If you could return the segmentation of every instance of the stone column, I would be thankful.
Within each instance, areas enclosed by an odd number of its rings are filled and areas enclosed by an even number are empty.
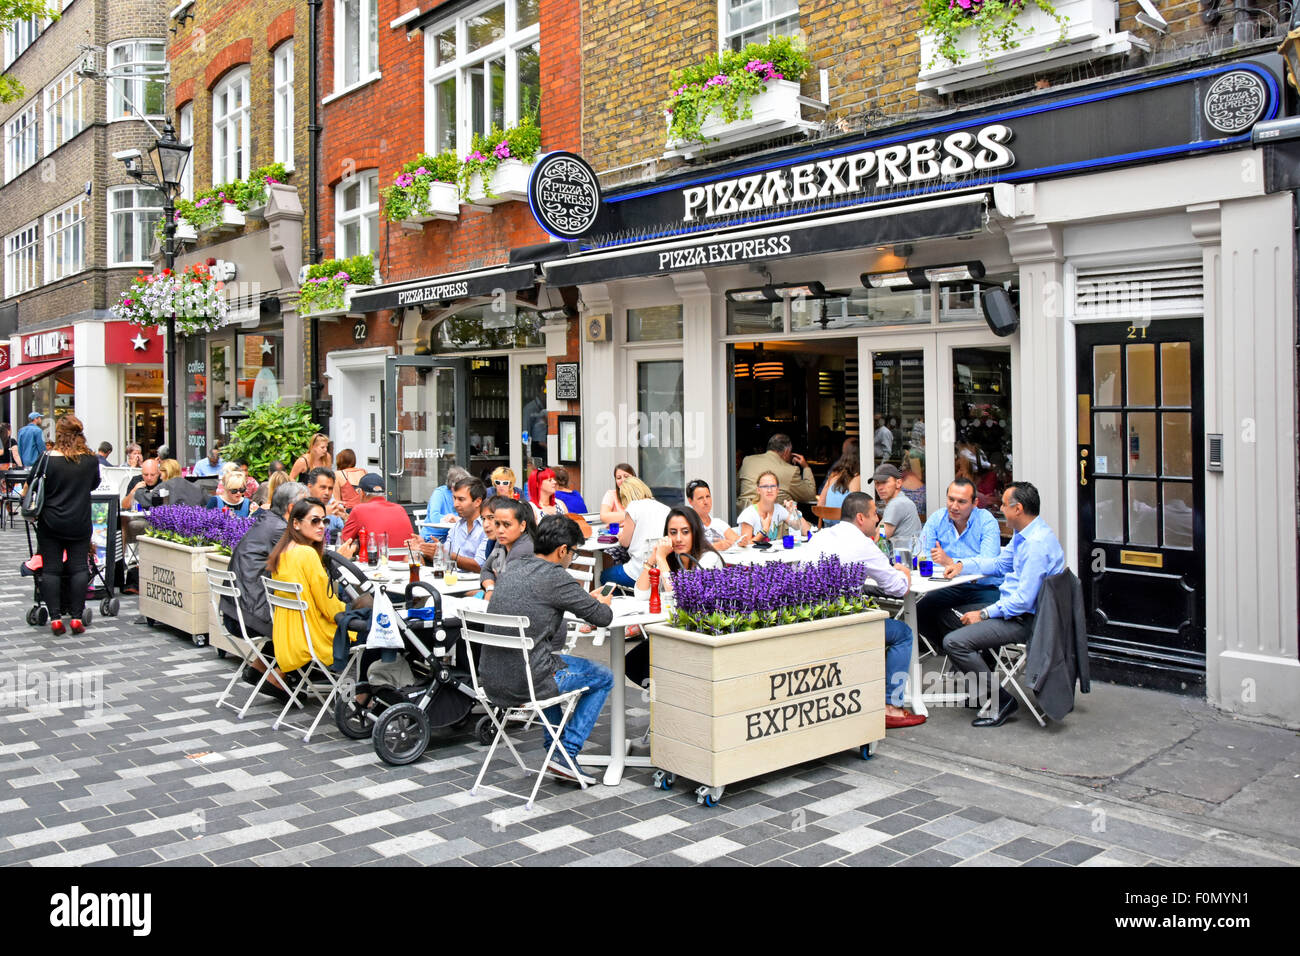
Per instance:
[[[306,385],[311,379],[311,366],[318,363],[318,357],[309,354],[309,346],[302,318],[297,309],[299,274],[303,263],[302,226],[304,215],[297,189],[289,184],[271,184],[268,188],[268,197],[265,215],[270,253],[279,281],[279,295],[285,346],[288,356],[299,355],[298,361],[286,361],[280,402],[286,405],[303,400],[306,396]]]

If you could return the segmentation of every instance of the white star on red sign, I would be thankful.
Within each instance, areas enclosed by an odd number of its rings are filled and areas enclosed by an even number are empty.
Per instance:
[[[146,351],[148,348],[148,342],[141,333],[138,333],[131,341],[134,349],[140,351]]]

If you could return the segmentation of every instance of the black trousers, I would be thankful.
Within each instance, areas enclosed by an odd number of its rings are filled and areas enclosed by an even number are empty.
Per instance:
[[[944,639],[951,632],[961,626],[951,611],[956,610],[982,609],[996,602],[1000,593],[998,588],[976,581],[972,581],[943,588],[929,593],[920,598],[917,603],[917,628],[931,643],[936,651],[940,650]]]
[[[49,611],[51,620],[57,620],[65,614],[78,620],[84,615],[89,579],[88,557],[90,538],[64,539],[42,530],[38,527],[38,551],[43,560],[40,586],[41,596]],[[66,608],[63,602],[65,592],[67,596]]]

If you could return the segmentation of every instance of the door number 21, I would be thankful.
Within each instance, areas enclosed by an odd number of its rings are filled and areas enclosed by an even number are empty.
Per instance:
[[[1131,340],[1139,338],[1145,339],[1147,336],[1147,326],[1132,326],[1128,326],[1127,335],[1127,339]]]

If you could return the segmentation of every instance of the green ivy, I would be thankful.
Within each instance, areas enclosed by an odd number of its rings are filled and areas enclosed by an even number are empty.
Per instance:
[[[452,152],[446,151],[435,155],[424,153],[403,165],[396,177],[394,184],[381,190],[383,202],[383,214],[389,221],[400,222],[427,210],[430,187],[434,182],[453,184],[457,182],[460,164]]]
[[[226,460],[246,460],[252,473],[261,475],[268,474],[271,461],[291,462],[306,451],[313,435],[321,430],[312,418],[310,405],[306,401],[285,407],[268,403],[257,406],[235,427],[231,440],[222,448]]]
[[[923,0],[924,23],[922,30],[936,40],[935,54],[925,66],[928,70],[941,60],[955,66],[971,55],[957,47],[962,35],[973,28],[977,33],[977,55],[991,70],[993,57],[996,53],[1017,48],[1020,44],[1019,39],[1029,31],[1015,20],[1030,1],[1060,25],[1060,41],[1064,40],[1069,20],[1057,12],[1050,0],[969,0],[968,6],[962,6],[960,0]]]
[[[458,180],[462,198],[468,197],[470,180],[476,173],[480,175],[485,195],[491,197],[490,182],[493,173],[505,159],[516,159],[528,164],[533,162],[540,150],[541,130],[532,117],[527,116],[516,126],[505,131],[493,126],[487,137],[475,132],[472,140],[471,151],[460,165]]]
[[[811,67],[811,62],[797,38],[773,36],[764,44],[751,43],[739,51],[729,50],[672,74],[674,89],[663,105],[669,116],[669,139],[681,142],[697,142],[703,139],[701,127],[711,115],[729,123],[752,117],[751,99],[766,89],[769,82],[776,78],[799,82]],[[751,64],[769,65],[771,69],[751,68]]]

